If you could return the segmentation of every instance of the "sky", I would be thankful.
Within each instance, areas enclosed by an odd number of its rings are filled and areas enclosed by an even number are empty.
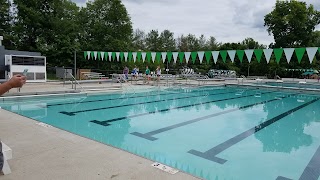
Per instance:
[[[218,42],[226,43],[227,42],[242,42],[245,38],[250,37],[262,44],[268,45],[274,41],[272,36],[269,35],[264,24],[264,16],[270,12],[271,12],[275,4],[276,0],[266,0],[262,1],[246,0],[162,0],[122,0],[131,18],[133,29],[139,29],[144,31],[147,33],[153,30],[157,30],[160,32],[167,29],[174,33],[176,37],[183,35],[193,34],[198,37],[202,34],[208,38],[211,36],[215,37]],[[313,4],[315,8],[320,11],[320,0],[304,0],[309,4]],[[86,1],[87,0],[72,0],[80,6],[84,6]],[[315,28],[320,31],[320,25]]]

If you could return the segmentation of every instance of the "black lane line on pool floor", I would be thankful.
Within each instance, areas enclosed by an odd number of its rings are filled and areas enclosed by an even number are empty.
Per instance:
[[[275,101],[284,99],[291,96],[295,94],[293,94],[280,99],[273,98],[275,99],[273,99],[247,105],[241,107],[228,110],[216,113],[194,119],[180,123],[169,126],[159,129],[147,133],[143,133],[135,132],[131,133],[131,134],[148,140],[153,141],[157,140],[158,138],[153,137],[154,135],[162,133],[173,129],[181,127],[187,125],[210,118],[225,114],[233,112],[244,109],[258,105],[264,104]]]
[[[145,104],[149,104],[159,102],[163,102],[172,100],[185,99],[199,97],[203,97],[207,95],[195,95],[193,96],[182,97],[167,99],[165,99],[153,101],[144,102],[128,104],[122,105],[105,107],[93,109],[84,110],[80,111],[75,111],[71,112],[61,111],[60,113],[70,116],[73,116],[78,113],[88,112],[92,111],[103,110],[116,108],[123,107],[138,105]],[[208,96],[212,96],[226,94],[234,93],[237,91],[232,91],[234,92],[230,92],[216,93],[208,94]],[[252,90],[247,90],[250,91]]]
[[[320,145],[317,150],[308,164],[304,170],[304,171],[300,177],[299,180],[318,180],[320,176]],[[286,178],[281,176],[280,176],[275,180],[282,180],[278,178]],[[284,179],[283,180],[292,180],[288,178]]]
[[[247,97],[253,96],[256,94],[250,94],[252,95],[242,96],[238,96],[230,98],[223,99],[210,101],[208,102],[199,103],[190,105],[180,106],[172,108],[155,111],[153,111],[146,113],[138,114],[130,116],[126,116],[112,119],[103,121],[99,121],[95,120],[89,122],[91,122],[104,126],[108,126],[112,125],[109,123],[113,122],[123,120],[130,118],[138,117],[141,116],[148,115],[160,112],[165,112],[171,110],[185,108],[200,105],[207,104],[215,102],[219,102],[229,100],[242,98]],[[267,92],[265,93],[260,93],[262,94],[273,93],[271,92]]]
[[[191,150],[187,152],[189,153],[199,157],[215,162],[220,164],[224,164],[227,160],[217,157],[215,156],[222,152],[236,144],[248,137],[259,131],[272,124],[289,115],[296,111],[297,111],[319,100],[320,98],[316,98],[316,99],[297,107],[287,111],[281,114],[262,123],[238,135],[214,147],[205,152],[201,152],[196,150]]]
[[[87,101],[79,102],[66,103],[62,103],[56,104],[46,105],[46,107],[56,106],[72,104],[80,104],[84,103],[99,102],[111,100],[116,100],[127,99],[131,99],[143,97],[149,97],[161,95],[165,95],[182,94],[187,94],[195,92],[201,92],[204,90],[194,90],[191,92],[178,92],[178,91],[174,93],[173,92],[171,93],[166,93],[151,95],[131,96],[133,97],[123,97],[115,98],[103,99]],[[218,90],[226,90],[224,89],[215,89]],[[207,88],[210,90],[212,89]]]

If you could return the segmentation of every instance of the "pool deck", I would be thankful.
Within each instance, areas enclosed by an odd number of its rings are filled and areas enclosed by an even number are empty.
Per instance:
[[[0,180],[24,180],[28,179],[37,180],[53,180],[57,179],[61,180],[104,179],[113,179],[118,180],[137,179],[174,180],[172,179],[194,180],[199,179],[182,172],[173,175],[151,167],[152,161],[146,159],[116,148],[85,138],[73,134],[57,128],[40,126],[37,121],[0,109],[0,134],[1,140],[11,148],[13,152],[13,159],[9,160],[12,173],[6,176],[0,175]],[[64,85],[60,82],[47,82],[49,83],[27,84],[18,92],[15,88],[4,96],[20,95],[34,93],[59,93],[72,91],[70,83]],[[111,92],[123,90],[118,83],[87,83],[80,86],[87,91],[93,93],[100,92]],[[211,81],[206,83],[206,85],[220,85],[228,83],[234,84],[238,84],[237,80],[229,81]],[[126,85],[135,89],[143,89],[154,88],[154,86],[144,85],[136,85]],[[189,85],[197,85],[198,81],[189,81]],[[162,82],[160,87],[165,87],[165,82]],[[130,87],[126,89],[130,92]]]

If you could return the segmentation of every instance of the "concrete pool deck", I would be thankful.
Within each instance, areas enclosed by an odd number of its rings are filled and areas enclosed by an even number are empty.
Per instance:
[[[66,179],[71,180],[75,179],[79,180],[86,179],[113,179],[118,180],[135,179],[176,180],[174,179],[193,180],[199,179],[190,175],[180,172],[174,175],[162,171],[155,168],[151,167],[152,161],[146,159],[116,148],[85,138],[73,134],[57,128],[40,126],[37,121],[0,109],[0,139],[11,148],[13,152],[13,159],[9,160],[12,173],[6,176],[0,175],[0,180],[24,180],[28,179],[37,180]],[[50,83],[27,84],[21,89],[19,93],[14,89],[5,95],[12,95],[39,92],[56,92],[71,91],[71,84],[64,85],[60,82],[48,82]],[[116,83],[88,83],[80,85],[85,89],[94,93],[98,90],[106,92],[122,91],[121,87]],[[231,81],[211,81],[206,83],[206,85],[221,85],[226,83],[237,84],[237,80]],[[137,85],[131,85],[136,89],[142,89],[151,88],[155,86]],[[197,85],[198,81],[190,81],[189,84],[193,85]],[[250,83],[255,81],[246,81]]]

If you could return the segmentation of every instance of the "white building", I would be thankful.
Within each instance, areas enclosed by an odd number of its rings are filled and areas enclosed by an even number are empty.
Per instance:
[[[0,81],[5,81],[9,79],[11,77],[16,74],[20,74],[26,69],[28,69],[27,78],[27,82],[46,82],[47,78],[46,67],[46,57],[40,55],[42,54],[38,52],[16,51],[14,50],[6,50],[4,46],[3,47],[1,42],[3,38],[0,35]]]

